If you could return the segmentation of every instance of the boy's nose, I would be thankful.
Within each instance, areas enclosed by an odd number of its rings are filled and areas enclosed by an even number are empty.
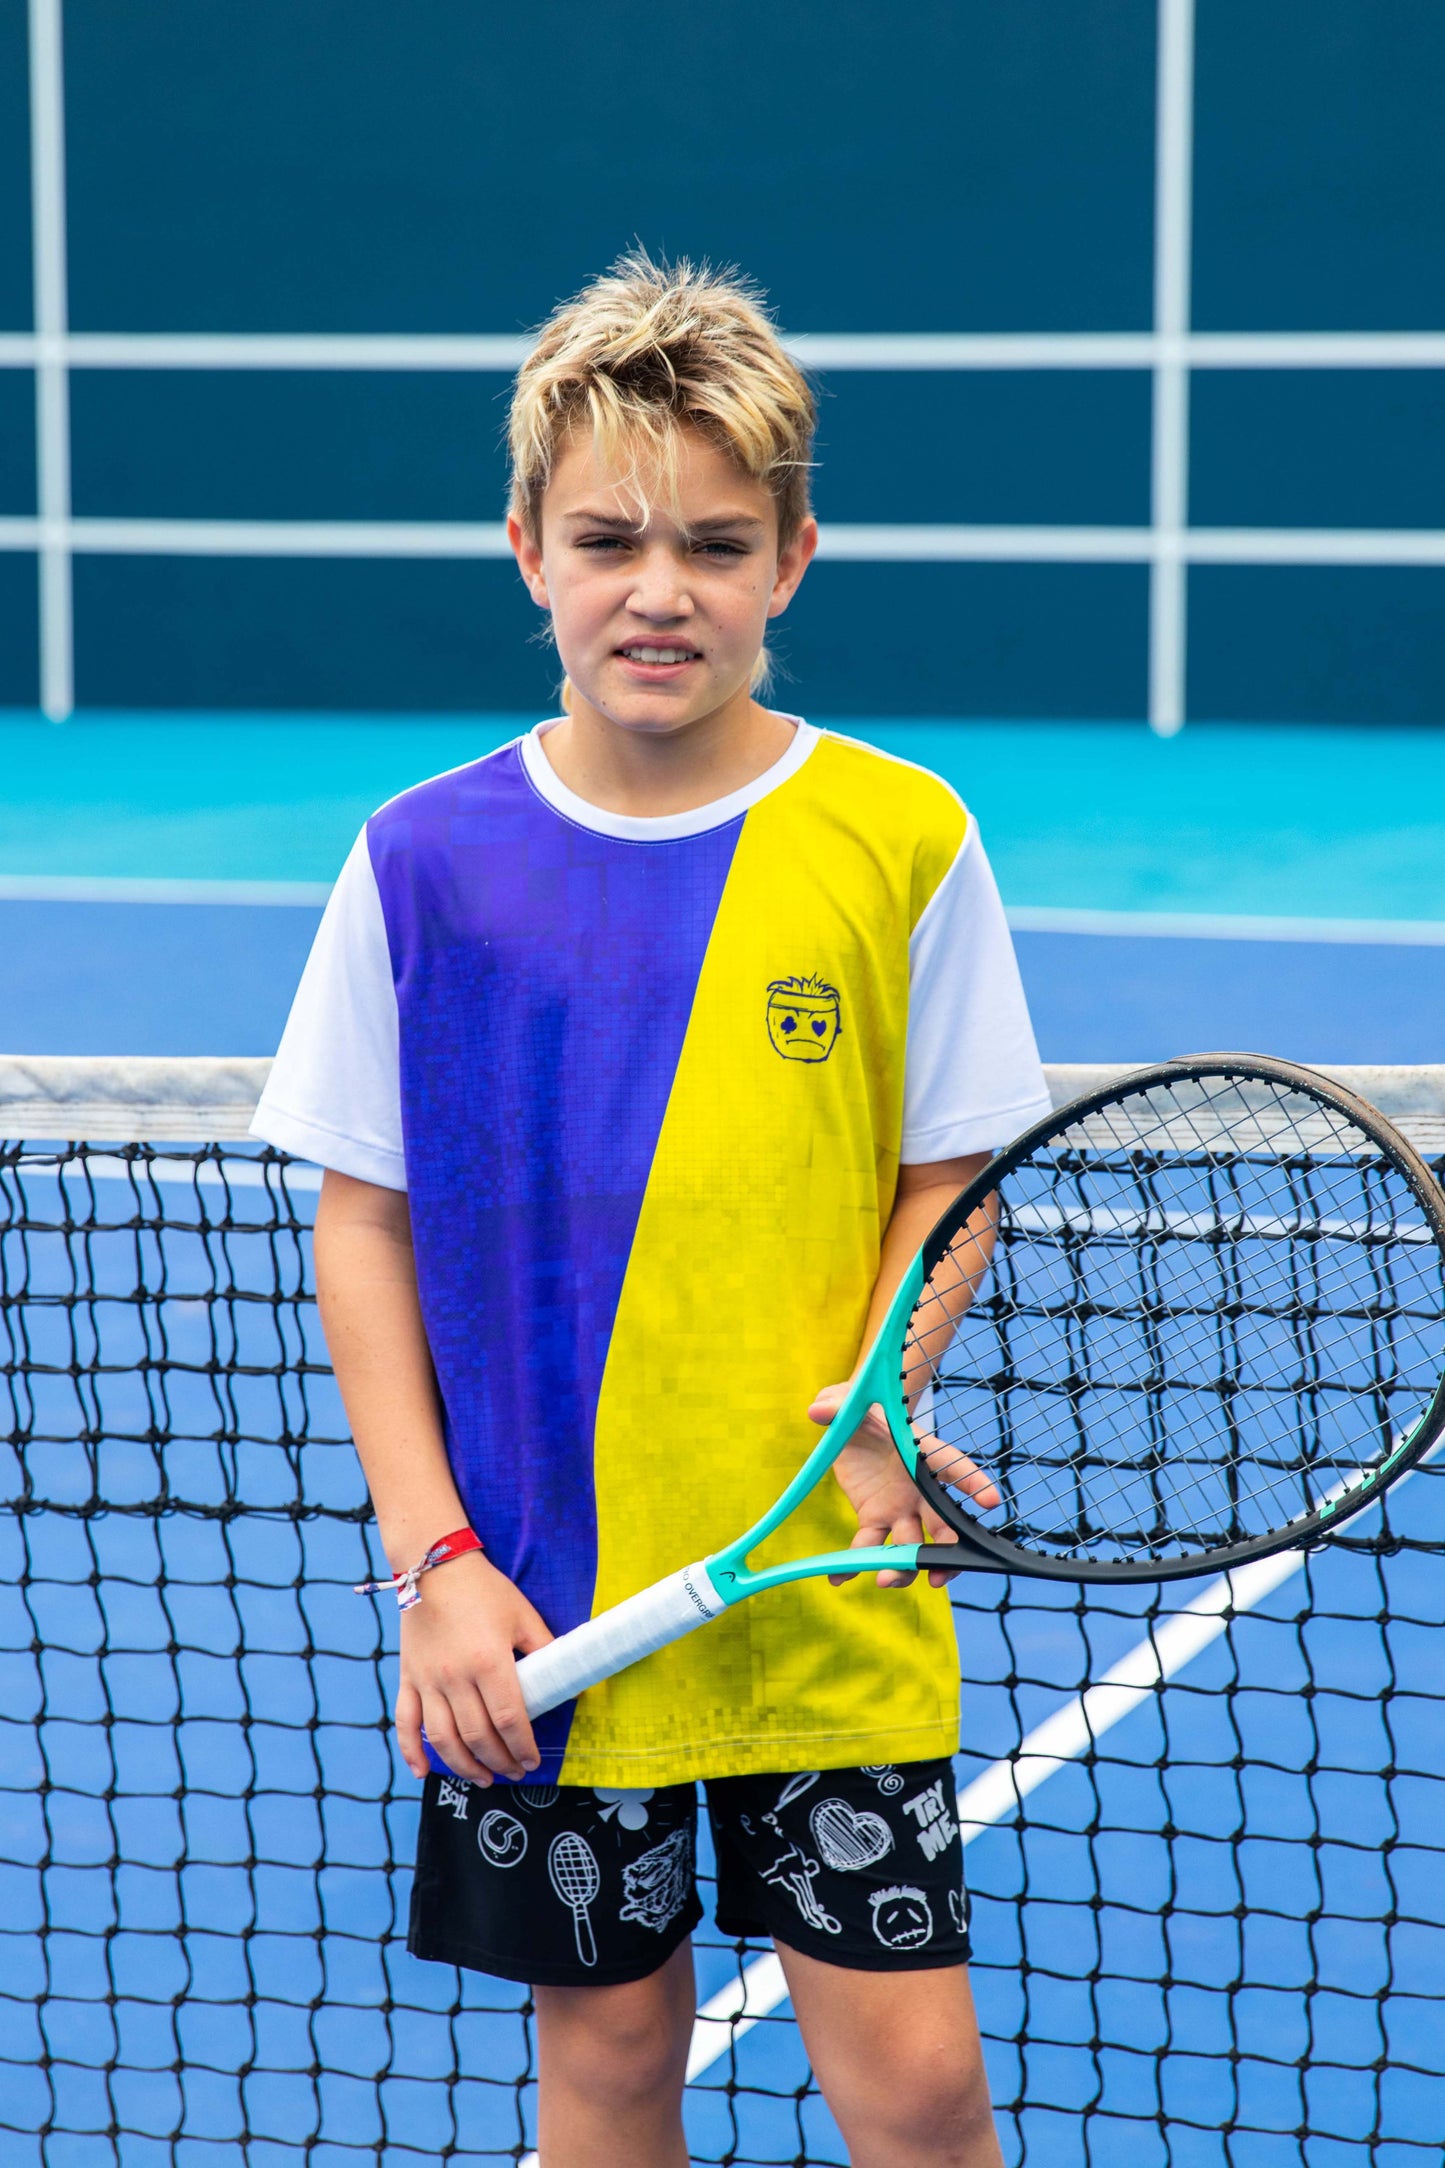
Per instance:
[[[695,609],[686,584],[675,567],[661,564],[640,569],[628,601],[628,607],[634,614],[654,622],[690,617]]]

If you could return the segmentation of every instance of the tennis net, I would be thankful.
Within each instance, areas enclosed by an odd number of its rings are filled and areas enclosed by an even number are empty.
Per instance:
[[[534,2140],[534,2046],[524,1990],[409,1958],[403,1942],[418,1787],[394,1759],[387,1726],[396,1613],[350,1594],[383,1564],[315,1316],[308,1251],[318,1172],[245,1139],[263,1063],[0,1061],[0,1315],[0,2157],[20,2168],[267,2168],[525,2159]],[[1445,1467],[1425,1466],[1320,1553],[1266,1561],[1223,1582],[1122,1591],[964,1577],[953,1589],[965,1684],[961,1785],[979,2007],[1006,2159],[1039,2168],[1130,2159],[1133,2168],[1260,2168],[1438,2161],[1445,2122],[1445,1693],[1438,1653],[1445,1589]],[[703,1934],[687,2127],[697,2163],[837,2163],[846,2156],[810,2079],[770,1954]],[[1445,1070],[1337,1071],[1445,1168]],[[1059,1101],[1109,1072],[1053,1071]]]

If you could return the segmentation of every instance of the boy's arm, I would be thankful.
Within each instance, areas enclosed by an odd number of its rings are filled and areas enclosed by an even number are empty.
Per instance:
[[[833,1472],[860,1516],[853,1547],[885,1543],[951,1542],[956,1536],[931,1510],[909,1478],[880,1411],[874,1409],[839,1456]],[[893,1211],[882,1241],[880,1263],[859,1352],[859,1363],[869,1350],[908,1265],[947,1206],[988,1164],[992,1153],[980,1152],[942,1161],[900,1165]],[[807,1411],[814,1421],[826,1425],[841,1404],[851,1380],[821,1389]],[[981,1475],[970,1487],[986,1507],[998,1503],[998,1495]],[[877,1575],[881,1587],[909,1586],[915,1575],[899,1571]],[[939,1587],[953,1577],[945,1571],[931,1570],[930,1584]]]
[[[433,1372],[420,1312],[406,1194],[327,1170],[314,1227],[318,1304],[337,1380],[374,1505],[383,1548],[394,1571],[404,1570],[467,1519],[446,1454]],[[406,1765],[419,1777],[428,1773],[421,1728],[442,1760],[460,1775],[486,1786],[496,1771],[515,1779],[539,1764],[537,1750],[516,1683],[515,1654],[541,1647],[553,1637],[521,1591],[481,1554],[469,1552],[424,1577],[422,1601],[401,1615],[401,1684],[396,1705],[397,1736]]]

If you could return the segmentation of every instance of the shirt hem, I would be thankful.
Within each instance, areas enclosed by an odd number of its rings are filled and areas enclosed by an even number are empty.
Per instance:
[[[250,1125],[250,1134],[294,1156],[350,1176],[397,1191],[407,1190],[403,1156],[333,1131],[295,1115],[276,1105],[263,1103]]]
[[[959,1718],[954,1714],[922,1725],[846,1734],[833,1729],[724,1740],[681,1747],[571,1751],[564,1757],[561,1783],[627,1788],[642,1782],[657,1787],[723,1777],[874,1766],[954,1756],[959,1751]]]

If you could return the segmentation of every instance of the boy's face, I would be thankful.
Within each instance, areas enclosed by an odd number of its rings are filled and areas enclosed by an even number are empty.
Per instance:
[[[678,512],[654,503],[640,528],[637,502],[623,475],[601,464],[589,439],[578,434],[562,449],[543,500],[540,548],[509,523],[518,562],[534,601],[551,612],[557,646],[572,687],[590,707],[621,727],[644,734],[668,733],[712,714],[736,698],[748,701],[751,675],[768,619],[784,611],[816,546],[816,527],[810,520],[780,555],[775,501],[766,487],[740,472],[721,451],[691,430],[679,432]]]

